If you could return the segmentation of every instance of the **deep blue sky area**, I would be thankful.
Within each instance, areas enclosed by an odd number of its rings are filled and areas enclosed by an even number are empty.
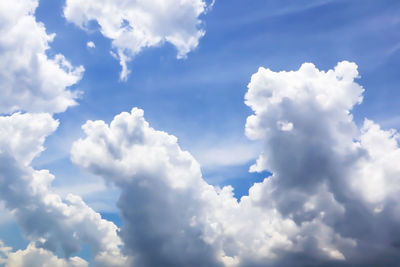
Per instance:
[[[119,81],[120,64],[111,54],[111,41],[100,34],[95,23],[88,32],[66,21],[63,15],[64,0],[41,0],[35,16],[37,20],[44,23],[48,33],[57,33],[48,51],[49,55],[62,54],[75,66],[82,65],[86,68],[83,78],[74,88],[83,92],[78,105],[54,116],[60,121],[59,129],[45,141],[46,150],[34,163],[35,167],[48,169],[57,177],[53,184],[57,188],[72,188],[83,181],[90,183],[103,183],[80,170],[70,162],[70,149],[73,141],[83,136],[81,127],[86,121],[100,119],[109,123],[116,114],[137,107],[144,109],[146,118],[153,128],[165,131],[178,137],[180,146],[199,157],[212,153],[212,147],[219,147],[228,153],[233,146],[241,145],[255,152],[262,145],[248,140],[244,133],[245,121],[252,111],[244,103],[244,98],[251,75],[261,66],[277,71],[298,69],[303,62],[311,62],[324,71],[333,68],[340,60],[354,61],[359,67],[360,78],[358,82],[366,89],[363,103],[354,109],[355,121],[360,125],[366,116],[387,128],[400,126],[399,84],[400,80],[400,0],[287,0],[217,1],[212,9],[206,14],[201,16],[202,26],[206,32],[196,49],[188,54],[187,58],[178,60],[176,56],[176,49],[170,44],[145,49],[127,65],[131,71],[127,82]],[[248,173],[249,166],[254,163],[255,157],[249,159],[220,165],[204,164],[202,168],[204,179],[215,185],[233,185],[236,198],[247,194],[249,187],[255,182],[262,181],[269,173]],[[109,196],[83,193],[83,198],[89,203],[104,203],[96,206],[105,218],[121,224],[114,203],[118,194],[112,190]],[[85,44],[92,40],[97,47],[90,49]],[[107,209],[101,210],[106,201],[111,203]],[[20,241],[16,240],[6,240],[14,246]],[[89,258],[89,252],[85,249],[82,255]]]

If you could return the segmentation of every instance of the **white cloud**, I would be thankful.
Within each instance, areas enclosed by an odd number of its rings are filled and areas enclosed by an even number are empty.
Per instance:
[[[27,249],[11,253],[3,247],[2,252],[8,258],[1,261],[9,266],[87,266],[86,262],[78,258],[59,259],[50,252],[62,251],[66,257],[79,251],[83,242],[89,246],[98,266],[126,266],[126,258],[122,255],[119,247],[121,242],[117,234],[118,228],[111,222],[105,220],[97,213],[84,203],[80,197],[72,194],[62,198],[53,191],[50,184],[55,177],[47,170],[35,170],[30,166],[33,159],[44,150],[43,144],[47,136],[56,130],[58,123],[49,113],[64,111],[70,106],[76,104],[75,99],[79,94],[66,89],[80,80],[83,67],[74,68],[61,54],[49,59],[47,53],[49,42],[55,37],[46,33],[44,25],[36,21],[33,14],[38,4],[38,0],[26,0],[22,1],[0,1],[0,91],[2,95],[0,102],[0,113],[11,113],[15,111],[44,112],[48,113],[15,113],[9,116],[0,116],[0,199],[4,207],[10,211],[26,237],[32,242]]]
[[[0,1],[0,92],[2,96],[0,103],[0,113],[12,113],[13,111],[44,112],[48,113],[14,113],[9,116],[0,116],[0,193],[1,207],[7,209],[15,219],[23,232],[24,236],[32,242],[27,249],[11,253],[9,248],[2,245],[0,253],[4,256],[0,261],[8,266],[87,266],[86,262],[70,255],[79,251],[83,243],[90,247],[96,266],[125,266],[127,258],[122,255],[120,248],[121,241],[117,234],[118,229],[113,223],[103,219],[78,196],[69,193],[64,199],[56,194],[50,186],[54,176],[47,170],[35,170],[30,166],[33,159],[44,150],[43,144],[47,136],[56,130],[58,123],[49,113],[64,111],[70,106],[76,104],[75,99],[79,93],[70,91],[68,87],[74,85],[81,77],[83,67],[74,68],[61,54],[51,58],[47,57],[48,44],[55,37],[46,33],[44,25],[36,21],[33,14],[38,4],[38,0],[25,0],[23,1]],[[57,251],[62,251],[67,259],[59,259],[52,254]]]
[[[202,0],[168,0],[164,1],[152,0],[127,1],[103,0],[67,0],[65,5],[64,14],[67,20],[85,29],[91,21],[96,21],[100,27],[101,33],[106,37],[112,39],[112,43],[117,52],[122,68],[120,76],[121,80],[126,80],[129,73],[127,63],[137,54],[147,47],[158,46],[165,42],[170,43],[175,46],[178,52],[176,57],[183,58],[191,51],[198,46],[199,40],[205,33],[201,26],[200,15],[205,13],[206,9],[206,3]]]
[[[253,169],[258,171],[266,169],[274,174],[268,183],[260,184],[259,192],[274,188],[269,198],[261,194],[257,201],[261,204],[273,200],[275,207],[285,216],[291,217],[301,225],[322,215],[321,220],[325,225],[331,226],[335,234],[349,238],[357,245],[350,249],[339,250],[350,265],[358,264],[373,265],[383,264],[388,256],[394,262],[398,261],[395,245],[400,240],[400,236],[394,225],[399,222],[398,209],[400,202],[393,197],[399,193],[399,168],[393,164],[400,152],[395,133],[380,130],[378,126],[367,120],[361,130],[355,125],[351,112],[352,107],[361,102],[364,89],[353,81],[359,76],[355,63],[341,62],[332,70],[325,72],[319,70],[309,63],[303,64],[298,71],[284,72],[275,72],[262,68],[252,76],[245,102],[253,109],[254,114],[247,119],[246,132],[250,138],[264,140],[264,150]],[[313,204],[310,200],[321,192],[321,185],[333,197],[332,202],[337,208],[337,213],[325,203]],[[292,131],[282,131],[276,126],[281,120],[293,123]],[[376,155],[381,151],[378,162]]]
[[[121,253],[119,247],[121,243],[117,233],[118,228],[111,222],[105,220],[97,213],[84,203],[82,199],[78,196],[69,193],[64,199],[52,191],[51,184],[54,177],[48,170],[35,170],[30,166],[31,160],[43,150],[43,143],[46,137],[55,130],[58,124],[49,114],[23,114],[17,113],[10,116],[0,117],[0,131],[2,135],[0,141],[0,199],[5,203],[5,207],[12,213],[27,238],[33,242],[37,248],[43,248],[54,252],[61,248],[66,257],[79,251],[83,242],[90,247],[98,266],[126,266],[126,259]],[[36,254],[43,254],[41,250],[35,250]]]
[[[221,190],[208,185],[202,178],[198,163],[188,153],[180,149],[174,136],[152,129],[144,119],[142,110],[134,108],[131,113],[122,113],[116,116],[109,126],[101,121],[89,121],[83,127],[87,137],[76,142],[72,150],[72,159],[75,163],[104,178],[107,182],[115,184],[121,188],[122,193],[118,202],[124,223],[121,232],[121,237],[129,254],[134,257],[136,264],[148,266],[158,265],[185,266],[195,263],[199,266],[242,265],[252,260],[260,261],[267,260],[271,261],[277,257],[276,250],[296,251],[307,245],[309,239],[307,234],[312,233],[317,237],[317,246],[313,251],[318,251],[327,258],[340,259],[344,257],[335,246],[352,247],[354,242],[334,234],[332,229],[321,222],[321,218],[315,218],[307,224],[298,227],[292,218],[284,218],[273,206],[261,207],[256,204],[258,196],[256,186],[252,190],[251,198],[243,198],[239,204],[233,196],[232,187],[226,187]],[[343,211],[330,195],[325,193],[315,197],[314,202],[327,202],[338,213]],[[291,240],[301,236],[302,240],[295,242]]]
[[[25,250],[19,250],[15,252],[12,252],[12,248],[5,246],[3,242],[0,239],[0,264],[5,264],[5,267],[87,267],[88,263],[84,260],[78,257],[72,257],[68,259],[61,259],[56,256],[52,253],[48,251],[41,248],[36,248],[34,244],[30,243]]]
[[[87,47],[90,48],[95,48],[95,43],[93,41],[89,41],[88,43],[87,41]]]
[[[360,144],[365,150],[368,156],[358,162],[358,168],[354,169],[353,177],[357,177],[350,180],[351,185],[354,191],[367,203],[370,208],[376,212],[381,212],[386,206],[394,204],[398,210],[400,207],[400,202],[394,197],[400,193],[400,166],[394,163],[400,161],[399,134],[394,130],[382,130],[378,124],[366,119],[361,130]]]
[[[211,246],[202,238],[200,229],[206,224],[205,220],[204,207],[208,203],[207,199],[217,197],[216,193],[213,188],[202,180],[199,165],[188,152],[184,152],[179,148],[176,138],[164,132],[153,130],[143,118],[143,111],[135,108],[131,113],[122,113],[115,117],[109,126],[102,121],[88,121],[83,128],[88,137],[78,141],[72,147],[72,160],[76,163],[105,178],[107,182],[114,184],[121,188],[122,193],[117,205],[121,210],[124,223],[120,233],[121,237],[124,241],[127,253],[134,257],[135,263],[140,266],[193,266],[218,266],[215,253]]]
[[[59,123],[52,118],[50,114],[43,113],[35,114],[28,114],[15,113],[9,116],[0,116],[0,148],[2,153],[12,154],[16,161],[26,166],[41,152],[44,150],[43,144],[46,136],[55,131]]]
[[[118,202],[123,221],[121,236],[126,250],[140,266],[187,266],[192,265],[203,266],[307,266],[311,264],[343,266],[392,265],[400,260],[398,252],[400,234],[398,230],[400,205],[398,198],[400,181],[398,134],[394,131],[384,131],[368,120],[360,131],[354,123],[350,110],[362,101],[363,88],[353,80],[359,76],[355,63],[341,62],[331,71],[323,72],[310,63],[303,64],[298,71],[276,72],[262,68],[252,76],[245,102],[255,111],[247,120],[246,133],[251,139],[260,139],[264,143],[261,155],[252,171],[270,170],[274,175],[250,187],[249,194],[238,201],[234,198],[231,187],[217,188],[208,185],[202,178],[199,165],[189,153],[180,149],[174,136],[152,129],[143,117],[143,111],[135,108],[129,113],[121,113],[108,125],[102,121],[88,121],[83,127],[86,137],[75,142],[72,149],[72,161],[120,188],[122,192]]]
[[[72,91],[68,88],[78,82],[81,78],[83,71],[83,67],[74,67],[60,54],[55,55],[53,58],[49,58],[46,53],[49,48],[49,44],[55,36],[54,34],[47,34],[44,25],[36,20],[33,14],[38,4],[38,0],[24,0],[22,1],[1,1],[0,6],[0,90],[1,97],[0,102],[0,113],[11,113],[15,111],[46,112],[52,113],[65,111],[68,107],[76,104],[75,99],[79,96],[79,91]]]

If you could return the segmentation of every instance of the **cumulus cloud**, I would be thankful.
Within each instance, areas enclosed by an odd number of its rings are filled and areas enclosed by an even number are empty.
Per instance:
[[[61,112],[70,106],[76,104],[75,99],[79,94],[67,89],[81,79],[83,67],[74,68],[61,54],[50,59],[46,54],[54,34],[48,35],[43,24],[36,21],[33,14],[38,4],[37,0],[26,0],[22,1],[0,1],[0,91],[2,95],[0,102],[0,113],[12,113],[8,116],[0,116],[0,196],[1,206],[6,208],[15,218],[25,237],[31,241],[30,245],[24,250],[12,252],[10,248],[0,244],[1,263],[12,266],[88,266],[84,260],[70,256],[80,250],[82,244],[89,245],[97,266],[124,266],[128,263],[120,250],[121,241],[117,234],[118,229],[113,223],[103,219],[78,196],[69,193],[64,199],[52,191],[51,184],[54,177],[48,170],[36,170],[31,167],[32,160],[44,150],[43,144],[47,136],[56,130],[59,122],[52,118],[51,113]],[[57,251],[62,251],[66,259],[60,259],[53,255]],[[46,113],[20,113],[27,112],[48,112]]]
[[[306,266],[314,265],[337,266],[361,266],[392,265],[399,261],[400,230],[399,202],[400,168],[396,163],[400,159],[399,136],[395,130],[383,130],[376,124],[367,119],[360,130],[354,122],[351,111],[354,106],[361,103],[364,89],[354,81],[358,77],[357,64],[342,61],[332,70],[320,71],[313,64],[305,63],[297,71],[277,72],[262,68],[252,76],[245,99],[254,112],[247,120],[246,133],[249,138],[263,141],[263,150],[251,171],[268,170],[273,175],[251,187],[248,195],[238,200],[233,197],[232,187],[219,188],[210,186],[203,180],[199,165],[189,153],[180,149],[176,137],[150,127],[144,118],[142,110],[135,108],[117,115],[109,125],[102,121],[88,121],[83,127],[86,137],[75,142],[72,149],[72,160],[78,165],[120,187],[122,192],[118,203],[124,223],[120,233],[126,252],[134,258],[134,262],[141,266]]]
[[[94,256],[98,266],[125,266],[127,260],[121,253],[119,247],[121,243],[117,233],[118,228],[111,222],[102,219],[100,215],[86,205],[79,196],[70,194],[64,199],[52,191],[51,184],[54,177],[48,170],[35,170],[30,165],[31,161],[42,151],[45,138],[57,128],[58,124],[49,114],[25,114],[18,113],[8,116],[0,117],[0,198],[4,203],[6,208],[12,213],[26,237],[33,242],[26,251],[20,251],[9,257],[10,266],[26,266],[30,262],[24,259],[33,257],[42,262],[49,260],[48,266],[57,266],[51,263],[56,259],[48,252],[44,252],[41,248],[54,252],[61,249],[67,258],[80,250],[83,242],[89,246]],[[59,266],[65,266],[62,260]]]
[[[72,151],[72,160],[93,173],[104,177],[108,183],[114,183],[123,190],[118,203],[124,223],[120,233],[126,249],[139,265],[152,266],[185,266],[193,264],[197,266],[236,266],[269,260],[276,258],[278,250],[296,251],[307,245],[307,238],[311,233],[316,236],[315,245],[307,249],[313,252],[317,252],[329,259],[343,259],[341,252],[336,249],[335,244],[348,248],[354,245],[353,241],[334,234],[332,229],[324,224],[317,218],[307,224],[298,226],[293,219],[285,218],[272,206],[263,207],[256,204],[259,193],[256,186],[252,189],[253,193],[251,198],[244,198],[238,203],[233,196],[232,187],[216,188],[209,185],[202,179],[199,165],[188,152],[183,151],[179,148],[176,138],[163,132],[152,129],[144,119],[142,110],[134,108],[131,113],[122,113],[116,116],[109,126],[101,121],[88,121],[83,128],[88,137],[75,142]],[[330,195],[324,192],[314,198],[316,203],[324,201],[335,208],[337,213],[343,211],[336,204]],[[290,239],[303,235],[296,245]]]
[[[393,200],[394,195],[398,194],[399,169],[384,157],[384,168],[373,157],[377,152],[378,147],[386,143],[383,154],[394,157],[399,151],[395,133],[391,131],[383,131],[375,124],[367,120],[361,130],[354,123],[351,110],[355,105],[361,103],[364,89],[353,80],[359,76],[355,63],[341,62],[332,70],[326,72],[318,70],[314,65],[309,63],[303,64],[298,71],[284,72],[275,72],[262,68],[252,76],[245,102],[253,109],[254,114],[248,118],[246,125],[246,133],[249,138],[264,140],[264,151],[252,168],[253,171],[270,170],[274,175],[263,183],[252,188],[262,192],[273,189],[269,195],[260,193],[257,202],[261,205],[272,201],[281,214],[294,220],[297,225],[302,225],[321,216],[321,221],[326,225],[331,227],[335,234],[352,240],[355,246],[351,249],[339,249],[344,258],[349,265],[359,264],[363,265],[392,264],[399,260],[396,245],[400,237],[395,225],[398,220],[396,213],[398,202]],[[329,202],[310,201],[321,192],[322,187],[333,197]],[[279,125],[280,120],[292,124],[291,131],[283,131]],[[380,138],[375,140],[375,147],[365,140],[374,133]],[[365,169],[376,169],[374,177]],[[391,190],[381,191],[389,185],[393,186]]]
[[[118,203],[124,222],[120,235],[125,244],[126,251],[135,258],[135,263],[139,266],[218,266],[215,253],[211,246],[202,237],[201,229],[206,223],[207,211],[206,207],[209,197],[216,197],[215,189],[202,180],[199,165],[188,152],[184,152],[179,148],[176,138],[164,132],[153,130],[144,119],[142,110],[134,108],[131,113],[122,113],[114,118],[109,127],[103,121],[89,121],[82,127],[88,136],[85,140],[76,141],[72,149],[72,160],[76,163],[99,175],[103,175],[107,182],[117,184],[123,191]],[[86,153],[91,151],[90,155]]]
[[[0,253],[3,255],[0,255],[0,264],[5,264],[5,267],[87,267],[88,263],[84,260],[78,257],[72,257],[68,259],[61,259],[57,257],[52,253],[48,251],[41,248],[36,248],[34,244],[29,244],[25,250],[19,250],[15,252],[12,252],[12,248],[5,246],[3,242],[0,239]]]
[[[122,68],[120,75],[121,80],[126,80],[129,73],[127,63],[137,54],[147,47],[158,46],[165,42],[167,42],[175,46],[177,50],[177,58],[184,58],[187,54],[198,46],[199,40],[205,33],[201,26],[201,20],[198,18],[207,11],[207,4],[202,0],[169,0],[165,1],[149,0],[130,1],[100,0],[67,0],[64,10],[64,14],[67,20],[75,24],[84,29],[88,28],[90,23],[94,21],[98,23],[101,33],[106,37],[112,39],[112,44],[116,51]]]
[[[72,91],[68,88],[80,80],[84,67],[74,67],[61,55],[50,58],[46,53],[55,34],[48,35],[43,24],[35,20],[34,13],[39,1],[32,0],[0,2],[0,91],[2,95],[0,102],[0,113],[11,113],[15,111],[42,112],[48,113],[14,113],[8,116],[0,116],[0,197],[1,203],[15,218],[23,232],[24,236],[32,242],[26,249],[13,252],[2,244],[1,253],[7,258],[0,260],[8,266],[88,266],[85,261],[70,256],[80,250],[82,242],[90,247],[98,266],[124,266],[126,258],[120,252],[120,239],[117,235],[117,227],[112,223],[101,218],[101,216],[85,204],[79,196],[69,194],[64,199],[52,191],[51,184],[54,177],[48,170],[36,170],[31,167],[32,160],[44,150],[43,144],[47,136],[56,130],[59,122],[52,118],[51,113],[61,112],[70,106],[76,104],[77,91]],[[59,259],[52,254],[57,251],[62,251],[67,259]]]
[[[60,112],[65,111],[68,107],[76,104],[75,99],[79,96],[79,91],[73,91],[69,88],[80,80],[84,69],[82,66],[74,67],[60,54],[50,58],[46,53],[49,48],[49,44],[54,38],[56,34],[47,34],[44,25],[36,20],[33,14],[38,4],[38,0],[25,0],[21,1],[1,1],[0,6],[0,92],[1,96],[0,103],[0,113],[11,113],[15,111],[44,112]]]

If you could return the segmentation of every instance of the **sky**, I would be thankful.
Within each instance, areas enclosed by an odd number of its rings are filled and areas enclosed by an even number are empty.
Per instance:
[[[254,0],[250,1],[192,0],[21,0],[0,2],[0,266],[250,266],[397,266],[400,261],[400,199],[399,134],[400,124],[399,85],[400,49],[400,2],[393,0]]]

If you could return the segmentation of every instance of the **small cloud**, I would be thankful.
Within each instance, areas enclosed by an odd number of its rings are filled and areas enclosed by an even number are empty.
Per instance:
[[[182,59],[186,58],[187,54],[192,51],[197,47],[200,40],[205,34],[201,17],[212,7],[214,0],[208,6],[205,0],[195,0],[185,1],[179,0],[157,1],[153,0],[149,1],[120,1],[122,2],[103,0],[67,0],[64,9],[64,15],[67,21],[71,22],[83,29],[85,29],[89,23],[94,23],[98,24],[100,32],[104,37],[112,40],[113,48],[117,51],[118,59],[122,68],[120,76],[120,81],[126,81],[129,74],[128,63],[145,48],[159,46],[166,42],[172,44],[177,49],[177,58]],[[108,8],[101,8],[106,5]],[[116,21],[120,23],[113,23]]]
[[[87,41],[87,48],[95,48],[95,43],[93,41],[89,41],[88,43]]]

